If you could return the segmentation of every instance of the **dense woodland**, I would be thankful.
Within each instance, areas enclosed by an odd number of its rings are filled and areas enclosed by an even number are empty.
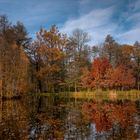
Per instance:
[[[90,37],[87,32],[80,29],[75,29],[69,36],[65,34],[59,32],[59,29],[53,25],[49,30],[41,28],[36,34],[36,39],[33,40],[28,34],[27,30],[21,22],[18,22],[14,25],[9,21],[7,17],[2,15],[0,18],[0,92],[1,96],[9,96],[7,97],[17,96],[21,95],[25,93],[59,92],[72,91],[78,91],[100,89],[106,90],[108,89],[125,90],[129,90],[134,88],[139,90],[140,86],[140,44],[137,40],[133,45],[124,44],[120,44],[114,40],[111,35],[107,35],[104,40],[102,44],[94,46],[89,45]]]

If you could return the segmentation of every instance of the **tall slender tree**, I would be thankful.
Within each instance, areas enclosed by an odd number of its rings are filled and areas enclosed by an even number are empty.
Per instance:
[[[79,85],[82,73],[82,69],[87,66],[88,67],[90,62],[89,59],[89,47],[87,43],[88,43],[89,39],[89,35],[87,33],[80,29],[75,29],[72,34],[72,35],[69,39],[69,51],[68,51],[70,55],[69,56],[67,63],[67,78],[66,80],[69,85],[71,84],[75,91],[77,91],[77,86],[81,86]]]

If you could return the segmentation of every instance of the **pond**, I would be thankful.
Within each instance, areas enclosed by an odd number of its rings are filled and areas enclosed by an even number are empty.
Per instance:
[[[82,99],[68,98],[56,96],[39,96],[33,97],[35,96],[30,96],[23,99],[17,100],[6,100],[0,102],[0,140],[113,140],[136,140],[140,139],[140,100],[132,100],[134,101],[128,100],[101,100],[99,101],[94,99],[87,100],[89,99]]]

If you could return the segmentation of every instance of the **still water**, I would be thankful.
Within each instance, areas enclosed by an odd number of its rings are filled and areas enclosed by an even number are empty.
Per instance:
[[[59,98],[58,96],[50,97],[36,97],[30,96],[32,97],[26,97],[26,99],[16,100],[8,100],[0,102],[0,140],[140,140],[140,100],[130,101],[132,100],[99,100],[101,101],[83,99],[67,98]]]

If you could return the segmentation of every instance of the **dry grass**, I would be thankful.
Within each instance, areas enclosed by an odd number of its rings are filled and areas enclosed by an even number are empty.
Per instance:
[[[136,100],[140,100],[140,91],[137,90],[123,91],[107,90],[109,91],[94,90],[96,91],[85,92],[81,91],[83,92],[70,92],[54,93],[42,93],[38,95],[45,96],[57,96],[66,98],[70,98],[83,99],[81,98],[90,99],[94,99],[101,100],[105,99],[109,100],[107,99],[112,100],[121,99]]]

